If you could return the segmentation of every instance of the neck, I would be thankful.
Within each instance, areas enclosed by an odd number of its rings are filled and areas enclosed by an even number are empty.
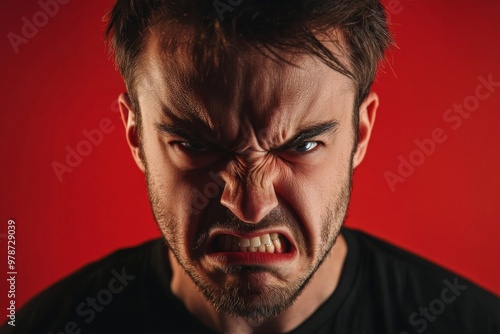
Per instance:
[[[336,242],[329,254],[303,291],[294,304],[278,316],[260,323],[255,323],[245,318],[239,318],[218,314],[210,303],[204,297],[190,278],[179,264],[171,252],[169,250],[169,255],[172,271],[171,289],[174,295],[183,302],[189,312],[199,319],[203,324],[219,332],[256,333],[281,333],[291,331],[312,315],[333,293],[337,287],[347,253],[347,243],[340,233]]]

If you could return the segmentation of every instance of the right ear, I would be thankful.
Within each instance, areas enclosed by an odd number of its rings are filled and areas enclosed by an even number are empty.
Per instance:
[[[132,109],[132,104],[129,97],[127,93],[122,93],[118,98],[118,104],[122,120],[125,127],[126,136],[127,142],[130,148],[135,161],[137,165],[142,172],[145,172],[145,165],[142,158],[141,152],[141,148],[139,136],[136,111]]]

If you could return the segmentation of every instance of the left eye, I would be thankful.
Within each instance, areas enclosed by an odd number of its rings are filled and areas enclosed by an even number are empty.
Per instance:
[[[298,152],[308,152],[312,150],[318,146],[318,142],[312,141],[308,141],[310,142],[305,142],[295,147],[294,150]]]

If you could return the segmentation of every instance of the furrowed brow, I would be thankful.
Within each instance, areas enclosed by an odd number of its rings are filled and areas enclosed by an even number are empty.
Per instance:
[[[211,150],[218,151],[223,151],[223,149],[209,138],[205,138],[201,133],[201,135],[196,132],[193,132],[190,128],[183,125],[173,125],[164,123],[160,123],[155,126],[160,132],[168,134],[172,136],[181,138],[186,141],[203,145],[205,147]]]
[[[333,133],[338,127],[338,123],[334,121],[330,121],[311,126],[304,129],[300,130],[298,134],[294,136],[291,140],[275,149],[281,151],[288,150],[296,146],[301,144],[305,141],[324,135],[328,135]]]
[[[202,139],[195,135],[184,126],[165,124],[167,123],[160,123],[158,124],[157,125],[157,129],[161,132],[188,140],[193,139]]]
[[[215,127],[208,113],[203,106],[195,101],[190,101],[182,94],[167,103],[163,102],[161,106],[162,114],[173,121],[181,123],[184,122],[190,124],[195,124],[209,131]]]
[[[170,121],[166,122],[157,123],[157,129],[162,132],[174,136],[176,136],[187,139],[206,139],[202,132],[211,133],[210,127],[198,116],[197,112],[191,109],[188,111],[183,108],[183,111],[174,111],[165,105],[162,105],[162,115],[167,117],[166,118]]]

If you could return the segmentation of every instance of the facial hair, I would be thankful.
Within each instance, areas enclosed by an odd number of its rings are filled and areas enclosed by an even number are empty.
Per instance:
[[[278,316],[295,302],[321,265],[331,252],[346,216],[350,200],[352,185],[352,155],[349,170],[341,185],[337,198],[329,203],[321,219],[321,232],[320,236],[321,244],[312,264],[301,276],[294,278],[285,285],[264,285],[254,280],[245,280],[246,276],[253,273],[264,272],[279,275],[271,269],[263,266],[231,265],[219,271],[217,275],[231,275],[237,278],[220,286],[201,272],[192,257],[188,256],[182,251],[185,242],[182,238],[182,233],[179,227],[186,223],[177,218],[173,212],[168,212],[164,207],[165,200],[151,176],[147,164],[145,164],[148,193],[153,213],[157,223],[163,235],[167,246],[181,266],[207,300],[219,314],[245,318],[251,323],[259,324],[268,319]],[[267,217],[257,224],[249,224],[240,220],[227,209],[225,219],[212,222],[204,222],[205,231],[199,233],[194,248],[201,246],[208,237],[208,228],[229,226],[234,230],[250,233],[252,229],[257,230],[274,225],[277,221],[299,234],[301,224],[277,207]]]

